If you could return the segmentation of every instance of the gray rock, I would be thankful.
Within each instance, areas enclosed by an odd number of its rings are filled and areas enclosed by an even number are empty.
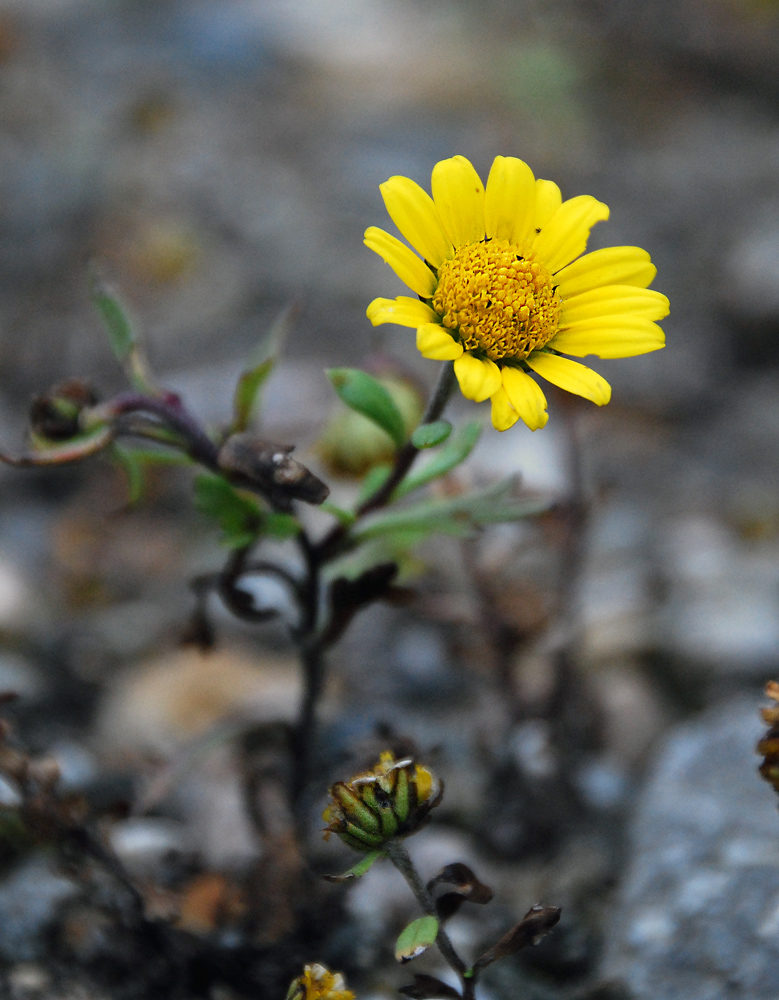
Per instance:
[[[721,1000],[775,1000],[779,993],[779,821],[774,794],[757,776],[754,746],[761,733],[757,698],[708,710],[699,720],[677,727],[663,748],[631,824],[630,864],[607,928],[606,975],[623,978],[636,1000]]]
[[[46,933],[55,923],[60,905],[70,898],[78,894],[80,890],[75,882],[55,872],[43,858],[36,856],[18,867],[0,886],[0,956],[3,960],[30,962],[38,960],[45,955],[47,946]]]

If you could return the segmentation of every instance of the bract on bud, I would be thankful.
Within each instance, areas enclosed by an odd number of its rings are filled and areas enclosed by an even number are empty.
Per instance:
[[[430,770],[408,758],[396,760],[391,752],[384,751],[374,769],[357,775],[347,782],[337,782],[329,789],[333,800],[323,813],[323,819],[329,824],[325,831],[325,840],[334,832],[348,845],[359,851],[376,851],[388,840],[394,837],[405,837],[417,831],[426,821],[431,810],[440,802],[443,792],[443,785]]]
[[[305,966],[303,974],[292,982],[287,993],[286,1000],[355,1000],[354,993],[346,989],[344,978],[341,973],[332,973],[324,966],[318,963]]]

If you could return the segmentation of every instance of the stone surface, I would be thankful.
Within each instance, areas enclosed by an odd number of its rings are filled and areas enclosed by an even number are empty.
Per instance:
[[[754,697],[711,709],[695,721],[678,726],[670,734],[652,772],[630,826],[629,865],[606,930],[607,953],[604,970],[609,977],[622,977],[637,1000],[774,1000],[779,994],[779,816],[774,792],[757,776],[754,746],[762,731],[757,715],[758,693]]]

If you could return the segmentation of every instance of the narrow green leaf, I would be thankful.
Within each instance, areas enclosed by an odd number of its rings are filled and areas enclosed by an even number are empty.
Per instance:
[[[398,499],[438,478],[448,473],[466,459],[473,449],[480,436],[482,428],[479,422],[474,421],[466,424],[444,448],[427,462],[422,468],[409,475],[399,484],[394,494],[394,499]]]
[[[266,516],[256,501],[237,490],[221,476],[207,473],[198,476],[195,481],[195,507],[203,514],[216,520],[222,531],[222,541],[228,548],[239,548],[248,545],[264,531]]]
[[[327,369],[327,374],[337,394],[346,405],[370,419],[388,434],[399,449],[404,443],[407,437],[403,416],[388,391],[377,379],[365,372],[358,369],[347,368]]]
[[[233,431],[237,433],[245,431],[249,426],[259,391],[273,370],[276,358],[268,358],[252,368],[243,371],[236,385],[234,397],[234,412]]]
[[[126,361],[136,344],[137,336],[127,311],[115,291],[94,270],[90,276],[89,285],[91,299],[101,317],[115,357],[121,364]]]
[[[192,460],[182,452],[145,449],[141,448],[130,448],[115,444],[113,448],[113,454],[124,470],[128,480],[128,504],[132,505],[140,500],[142,496],[146,469],[151,466],[158,465],[182,465],[191,464]]]
[[[445,420],[439,420],[432,423],[419,425],[414,431],[411,436],[411,441],[414,446],[419,449],[425,449],[437,446],[447,440],[452,430],[452,426],[450,422]]]
[[[358,506],[380,489],[389,476],[392,470],[392,466],[383,464],[374,467],[367,473],[362,483],[357,500]]]
[[[410,961],[424,953],[430,947],[434,944],[438,934],[439,922],[435,917],[428,915],[412,921],[401,933],[396,942],[395,953],[396,960],[402,963]]]
[[[320,505],[320,509],[331,515],[339,521],[343,526],[348,527],[352,525],[356,519],[353,513],[344,509],[329,501],[326,501]]]
[[[270,512],[264,515],[264,529],[268,536],[276,540],[286,540],[294,537],[299,534],[301,529],[300,524],[296,518],[290,514]]]
[[[326,881],[338,883],[352,880],[365,874],[373,865],[376,861],[386,856],[383,851],[375,851],[366,855],[350,869],[340,875],[324,875],[323,877]]]
[[[246,367],[239,377],[233,397],[233,421],[231,433],[240,433],[247,430],[259,405],[260,391],[272,372],[279,357],[294,320],[299,310],[296,305],[292,304],[283,309],[274,322],[267,334],[252,353]]]
[[[487,524],[508,522],[541,513],[549,507],[549,501],[535,498],[518,498],[512,495],[517,485],[512,477],[483,491],[446,499],[429,499],[402,510],[379,514],[370,517],[353,531],[352,537],[359,542],[383,536],[403,534],[407,541],[416,534],[418,540],[434,533],[448,534],[457,537],[466,537],[479,527]]]

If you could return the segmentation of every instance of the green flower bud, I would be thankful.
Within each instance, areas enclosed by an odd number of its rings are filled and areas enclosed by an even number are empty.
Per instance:
[[[384,752],[372,770],[357,775],[347,782],[338,782],[330,789],[332,800],[322,815],[328,825],[324,833],[327,840],[332,832],[356,850],[367,851],[375,850],[392,837],[405,837],[417,831],[427,819],[431,809],[440,802],[443,791],[442,783],[425,767],[408,758],[397,761],[390,752]]]

